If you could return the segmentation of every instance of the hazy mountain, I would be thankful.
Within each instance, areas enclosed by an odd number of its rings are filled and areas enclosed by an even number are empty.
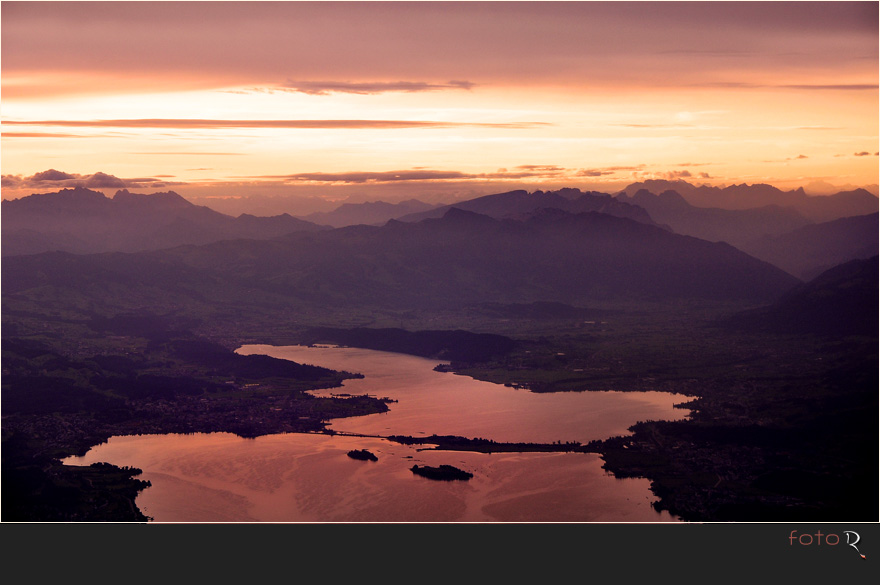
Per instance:
[[[878,255],[871,258],[851,261],[827,270],[814,279],[797,287],[769,306],[741,313],[729,320],[727,324],[734,327],[783,333],[813,333],[827,335],[877,335],[878,328]]]
[[[623,194],[618,195],[617,199],[644,208],[656,222],[669,226],[676,233],[692,236],[711,241],[724,241],[738,247],[743,244],[767,235],[781,234],[812,223],[793,208],[770,205],[756,208],[739,210],[699,207],[692,205],[677,191],[664,191],[656,195],[646,189],[640,189],[631,195]]]
[[[344,203],[333,211],[313,213],[300,218],[317,224],[338,227],[361,224],[372,225],[381,225],[391,219],[396,219],[406,215],[423,212],[438,206],[413,199],[396,203],[390,203],[381,201],[358,203]]]
[[[236,191],[232,196],[223,196],[201,195],[191,191],[187,192],[186,198],[195,205],[204,206],[224,214],[236,217],[242,214],[249,214],[261,217],[268,217],[287,214],[300,218],[309,214],[320,212],[329,212],[336,208],[338,204],[318,196],[295,194],[276,195],[268,193],[250,194],[246,191],[240,192]]]
[[[204,207],[194,205],[174,192],[139,194],[120,189],[111,199],[99,192],[80,187],[52,193],[37,194],[2,202],[2,252],[4,256],[55,251],[86,253],[117,251],[129,252],[169,247],[186,244],[200,244],[232,238],[269,238],[300,230],[319,230],[320,226],[286,215],[265,218],[245,215],[234,218]]]
[[[419,221],[425,219],[442,217],[448,210],[453,208],[472,212],[498,219],[511,218],[528,214],[543,208],[557,209],[571,213],[597,212],[632,219],[643,223],[654,224],[653,220],[644,209],[616,199],[609,194],[594,192],[582,192],[577,189],[563,189],[558,191],[536,191],[531,193],[524,190],[519,190],[483,196],[469,200],[439,207],[430,211],[403,216],[398,219],[402,221]]]
[[[851,191],[844,191],[825,196],[810,196],[801,188],[796,190],[784,191],[770,185],[762,184],[743,184],[724,187],[696,186],[682,180],[671,181],[665,180],[648,180],[629,185],[621,192],[631,196],[643,189],[653,193],[659,193],[672,190],[682,195],[685,200],[693,206],[700,207],[743,210],[774,205],[793,208],[806,218],[814,222],[822,222],[845,217],[878,212],[878,198],[864,188]]]
[[[481,303],[529,303],[547,301],[577,305],[597,299],[744,299],[756,302],[773,300],[801,281],[724,243],[712,243],[627,219],[594,212],[573,214],[547,208],[521,220],[500,220],[453,208],[441,218],[409,223],[393,220],[381,227],[360,225],[324,231],[292,233],[275,240],[229,240],[201,246],[187,246],[147,253],[82,256],[59,254],[14,257],[3,260],[3,292],[12,293],[47,285],[115,303],[138,297],[140,304],[193,302],[215,304],[245,299],[248,305],[277,302],[286,307],[301,305],[332,307],[454,308]]]
[[[870,258],[878,253],[878,242],[880,242],[880,229],[878,229],[878,213],[844,218],[818,224],[808,225],[784,234],[768,235],[745,244],[739,247],[750,254],[771,263],[804,280],[812,279],[825,270],[850,260]]]
[[[843,191],[851,191],[862,188],[876,195],[878,192],[878,184],[870,184],[861,186],[849,184],[840,185],[836,185],[820,180],[808,182],[803,189],[810,195],[831,195]]]

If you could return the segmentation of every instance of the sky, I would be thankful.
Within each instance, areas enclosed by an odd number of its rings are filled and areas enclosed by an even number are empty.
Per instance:
[[[40,2],[3,0],[0,4],[0,99],[0,151],[4,200],[79,184],[113,194],[118,187],[144,193],[173,190],[196,201],[294,196],[315,206],[345,200],[410,199],[444,202],[516,188],[533,190],[571,187],[608,192],[650,178],[683,179],[696,184],[717,185],[767,183],[787,190],[803,186],[816,193],[878,183],[878,2],[171,2]]]

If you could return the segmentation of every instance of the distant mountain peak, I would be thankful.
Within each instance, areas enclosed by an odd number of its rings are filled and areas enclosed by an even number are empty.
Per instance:
[[[133,193],[125,189],[118,190],[112,198],[83,187],[31,196],[3,203],[3,255],[30,254],[58,250],[86,253],[113,251],[128,252],[171,247],[186,244],[201,244],[227,239],[255,238],[260,239],[279,237],[295,231],[322,229],[315,224],[294,218],[288,214],[267,218],[251,216],[236,219],[206,207],[195,205],[174,191],[145,194]]]
[[[570,199],[575,199],[580,197],[584,195],[585,193],[579,189],[575,188],[562,188],[556,192],[561,196]]]
[[[493,224],[498,222],[496,220],[486,215],[454,207],[450,207],[439,220],[448,223],[452,222],[460,224],[466,223],[471,224],[475,223],[480,224]]]
[[[744,183],[727,185],[722,187],[706,185],[696,186],[683,180],[674,180],[650,179],[631,184],[618,194],[618,198],[625,201],[643,189],[655,194],[670,190],[678,192],[689,204],[695,207],[734,210],[754,209],[774,205],[792,208],[811,221],[818,222],[828,221],[842,217],[861,215],[876,211],[878,198],[864,188],[851,191],[842,191],[824,196],[814,196],[807,194],[803,188],[785,191],[772,185],[761,183],[750,184]]]
[[[82,186],[77,186],[75,187],[62,189],[54,193],[44,193],[31,195],[30,197],[43,197],[50,198],[54,196],[79,199],[85,198],[94,200],[101,199],[106,199],[105,195],[101,192],[92,190]]]
[[[665,190],[658,195],[660,200],[667,203],[679,205],[683,207],[692,207],[687,201],[678,191],[672,190]]]
[[[140,204],[145,203],[154,203],[170,204],[189,207],[194,205],[190,202],[180,195],[173,191],[161,192],[146,194],[133,193],[124,188],[116,192],[112,199],[116,203],[136,203]]]
[[[131,192],[126,189],[120,189],[122,190],[117,190],[112,199],[121,201],[129,199],[133,199],[142,196]]]
[[[3,207],[23,211],[57,211],[61,209],[75,208],[86,205],[90,208],[107,204],[111,201],[101,192],[96,191],[80,186],[72,188],[66,188],[52,193],[36,193],[16,199],[8,200],[3,200]]]
[[[845,191],[841,191],[836,194],[839,197],[852,197],[850,198],[870,196],[876,198],[877,200],[877,196],[866,189],[862,188],[856,188],[856,189]]]
[[[434,209],[439,206],[427,203],[413,198],[395,203],[383,201],[354,202],[348,201],[331,211],[313,213],[300,218],[318,224],[334,227],[343,227],[356,224],[381,225],[389,220]]]

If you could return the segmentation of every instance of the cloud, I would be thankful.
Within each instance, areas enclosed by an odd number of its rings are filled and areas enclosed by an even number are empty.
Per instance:
[[[102,172],[97,172],[87,175],[68,173],[54,169],[49,169],[30,176],[14,175],[2,175],[2,187],[12,190],[44,190],[83,187],[91,189],[162,188],[173,185],[182,185],[187,183],[166,181],[171,176],[164,176],[160,178],[130,178],[124,179]]]
[[[500,168],[493,172],[473,173],[451,170],[441,170],[419,167],[403,170],[381,171],[358,171],[337,173],[313,172],[282,175],[269,175],[240,177],[236,178],[263,181],[279,181],[284,184],[365,184],[417,182],[451,182],[537,180],[574,181],[578,179],[602,177],[617,174],[621,171],[634,171],[642,169],[646,165],[630,166],[615,166],[591,169],[576,169],[550,164],[525,164],[510,168]]]
[[[861,152],[854,153],[854,156],[860,156],[858,157],[865,156],[869,156],[872,154],[866,151],[863,151]]]
[[[35,174],[29,179],[35,182],[42,182],[46,181],[50,182],[57,181],[61,181],[78,178],[77,176],[53,169],[51,169]]]
[[[709,82],[707,83],[690,84],[691,87],[699,87],[725,89],[781,89],[804,90],[859,91],[878,90],[878,84],[772,84],[741,82]]]
[[[471,181],[564,178],[568,176],[574,177],[583,175],[570,169],[554,165],[519,165],[512,170],[501,168],[494,172],[478,173],[420,168],[386,171],[357,171],[337,173],[313,172],[282,175],[271,175],[240,177],[238,178],[281,181],[286,184],[308,183],[315,184],[366,184],[385,183]]]
[[[640,164],[633,166],[617,166],[605,167],[605,170],[612,171],[631,171],[644,169],[646,165],[644,164]]]
[[[210,156],[243,156],[245,153],[233,152],[207,152],[185,151],[170,152],[164,151],[160,151],[156,152],[134,152],[128,153],[134,155],[157,155],[161,156],[172,155],[187,155]]]
[[[127,189],[159,189],[177,186],[188,185],[189,183],[178,181],[169,181],[165,179],[172,177],[165,175],[160,175],[154,178],[150,177],[144,178],[128,178],[124,179],[125,184]]]
[[[793,157],[787,157],[783,159],[765,159],[760,162],[767,163],[781,163],[795,160],[799,160],[808,159],[809,157],[805,155],[801,154]],[[834,156],[840,156],[839,154]]]
[[[608,170],[588,169],[583,169],[578,172],[577,175],[583,177],[597,177],[615,174],[615,171]]]
[[[106,120],[21,120],[3,121],[7,125],[52,126],[65,127],[107,127],[132,128],[212,129],[247,128],[310,129],[391,129],[473,127],[518,129],[552,125],[543,122],[484,123],[472,122],[455,122],[408,120],[379,120],[359,119],[337,120],[287,120],[283,119],[265,120],[186,119],[108,119]]]
[[[289,91],[314,95],[326,95],[331,93],[374,94],[389,92],[405,92],[409,93],[445,90],[470,90],[476,85],[468,81],[451,81],[444,83],[433,83],[406,81],[384,82],[352,82],[330,81],[288,81],[277,88],[285,91]]]
[[[97,172],[85,178],[84,183],[85,187],[94,189],[107,188],[125,188],[127,183],[117,177],[100,172]]]
[[[682,128],[689,128],[694,126],[690,124],[674,123],[676,124],[656,124],[634,123],[616,123],[609,126],[618,127],[646,129],[666,129],[673,128],[677,129]]]
[[[644,168],[644,164],[633,166],[613,166],[596,169],[580,169],[575,176],[580,177],[599,177],[617,174],[620,171],[638,171]]]
[[[851,91],[874,90],[878,89],[878,84],[792,84],[788,85],[770,86],[788,89],[811,90],[834,90]]]
[[[557,172],[561,172],[567,170],[563,167],[552,165],[521,165],[514,167],[521,170],[532,171]]]
[[[324,173],[322,172],[304,173],[282,176],[272,176],[268,178],[279,178],[291,183],[307,182],[316,183],[347,183],[351,184],[368,183],[381,183],[407,181],[417,181],[458,180],[472,178],[476,176],[456,171],[422,170],[402,170],[400,171],[369,172]]]
[[[17,189],[21,183],[22,179],[21,175],[2,175],[0,178],[0,186],[9,189]]]
[[[636,180],[655,179],[661,179],[673,181],[682,179],[693,178],[694,176],[689,170],[674,170],[672,171],[635,171],[631,173],[631,177]],[[696,175],[697,178],[707,179],[711,178],[709,174],[705,172],[701,172]]]
[[[72,138],[85,137],[85,135],[65,133],[52,133],[30,132],[2,132],[2,138],[68,138],[68,137]]]
[[[721,70],[776,72],[797,62],[806,80],[820,87],[836,87],[838,71],[859,65],[859,71],[876,73],[876,64],[860,58],[876,55],[876,2],[643,2],[449,2],[345,2],[112,2],[24,2],[3,4],[3,98],[24,92],[45,96],[47,91],[93,92],[98,84],[81,82],[87,74],[106,91],[155,89],[159,79],[166,87],[235,88],[266,85],[268,80],[290,79],[291,88],[302,91],[440,91],[459,88],[458,83],[432,80],[479,79],[481,84],[558,82],[585,79],[593,86],[618,87],[621,82],[673,84],[717,74]],[[381,79],[379,83],[351,81],[329,84],[320,80]],[[395,80],[414,80],[410,90]]]

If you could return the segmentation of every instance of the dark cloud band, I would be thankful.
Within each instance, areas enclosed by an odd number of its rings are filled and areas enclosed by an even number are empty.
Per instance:
[[[444,83],[410,82],[406,81],[386,82],[360,82],[314,81],[286,81],[279,89],[313,95],[326,95],[331,93],[374,94],[390,92],[404,92],[409,93],[448,90],[471,90],[476,84],[466,81],[451,81]]]
[[[344,129],[391,129],[471,127],[521,129],[542,126],[549,126],[549,123],[537,122],[488,123],[398,120],[233,120],[211,119],[110,119],[106,120],[20,120],[4,121],[3,125],[18,126],[68,127],[160,128],[185,129]]]

